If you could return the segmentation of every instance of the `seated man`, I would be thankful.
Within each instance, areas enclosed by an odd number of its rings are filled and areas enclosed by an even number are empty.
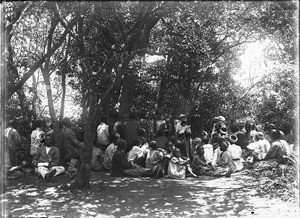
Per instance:
[[[136,165],[131,162],[128,161],[126,157],[125,152],[127,145],[126,146],[126,141],[120,138],[117,142],[117,149],[114,154],[112,159],[111,176],[119,177],[126,176],[138,177],[142,176],[147,177],[156,177],[160,170],[160,167],[157,166],[150,170],[144,168]]]
[[[42,175],[43,179],[48,180],[55,176],[59,175],[65,171],[65,168],[62,166],[58,166],[59,161],[60,161],[59,153],[59,149],[56,147],[54,147],[54,143],[51,135],[49,133],[45,138],[45,145],[38,149],[37,152],[33,158],[32,165],[36,168],[35,170],[37,174]]]

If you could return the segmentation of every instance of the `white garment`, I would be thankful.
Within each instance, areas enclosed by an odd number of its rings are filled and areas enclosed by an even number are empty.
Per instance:
[[[37,127],[33,132],[32,130],[31,137],[31,142],[30,155],[35,155],[37,151],[37,149],[41,147],[42,146],[42,142],[41,141],[44,137],[44,133],[41,128]]]
[[[46,146],[45,150],[46,148],[46,154],[48,154],[48,153],[51,148],[52,147],[48,147]]]
[[[133,147],[130,151],[128,155],[128,161],[132,161],[137,157],[139,158],[143,156],[144,153],[142,148],[138,146],[133,146]]]
[[[102,145],[106,146],[110,144],[109,139],[109,127],[108,125],[104,123],[100,123],[100,124],[97,128],[97,136],[98,142],[101,146]]]
[[[203,144],[204,152],[204,157],[206,161],[206,163],[211,163],[213,159],[213,145],[209,144],[205,144],[204,146]]]
[[[48,173],[49,173],[55,169],[56,169],[56,172],[54,176],[56,176],[63,173],[64,171],[65,173],[65,168],[62,166],[54,166],[49,169],[47,167],[41,166],[39,168],[38,166],[35,170],[37,174],[41,175],[43,179],[45,179],[45,175]]]
[[[229,151],[231,155],[233,160],[237,160],[241,158],[242,156],[242,151],[241,147],[235,144],[231,144],[229,145],[227,150]]]
[[[247,148],[252,150],[256,152],[257,153],[259,158],[262,159],[265,157],[271,146],[268,140],[264,139],[263,140],[259,140],[255,142],[251,143],[247,146]]]

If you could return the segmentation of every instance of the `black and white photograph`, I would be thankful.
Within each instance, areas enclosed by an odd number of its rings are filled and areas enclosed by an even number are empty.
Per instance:
[[[139,218],[143,217],[172,218],[198,217],[295,218],[300,217],[299,182],[299,2],[295,0],[287,1],[0,1],[1,36],[0,81],[0,155],[0,218]]]

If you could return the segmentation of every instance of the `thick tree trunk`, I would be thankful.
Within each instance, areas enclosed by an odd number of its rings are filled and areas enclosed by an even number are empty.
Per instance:
[[[93,135],[95,124],[95,118],[94,120],[95,113],[96,97],[95,93],[91,93],[90,96],[89,103],[90,101],[90,106],[88,112],[85,128],[84,141],[84,147],[83,152],[81,156],[80,166],[79,167],[78,172],[73,183],[71,184],[70,189],[79,188],[79,189],[89,187],[91,175],[91,164],[92,154],[93,144],[94,138],[93,140]]]
[[[119,110],[121,120],[125,121],[130,110],[133,105],[134,95],[136,80],[133,75],[127,74],[124,77],[122,91],[120,99],[120,112]]]

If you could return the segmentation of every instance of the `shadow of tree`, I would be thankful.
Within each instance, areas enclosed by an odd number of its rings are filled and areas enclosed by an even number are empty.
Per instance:
[[[2,201],[6,206],[6,214],[18,217],[24,215],[37,214],[56,215],[60,215],[64,217],[80,217],[84,216],[99,217],[195,217],[203,216],[205,217],[244,216],[248,216],[252,217],[253,213],[257,213],[258,206],[254,204],[256,200],[261,198],[253,189],[250,178],[238,176],[234,176],[230,178],[214,178],[210,177],[190,178],[183,180],[174,180],[166,177],[161,179],[143,178],[117,178],[111,177],[106,173],[93,173],[90,188],[85,190],[66,191],[59,189],[59,185],[65,184],[69,176],[64,175],[52,179],[54,180],[49,183],[41,179],[34,177],[26,179],[30,185],[25,185],[20,181],[13,181],[9,186],[8,191],[5,195]],[[262,204],[260,209],[266,209],[269,207]]]

